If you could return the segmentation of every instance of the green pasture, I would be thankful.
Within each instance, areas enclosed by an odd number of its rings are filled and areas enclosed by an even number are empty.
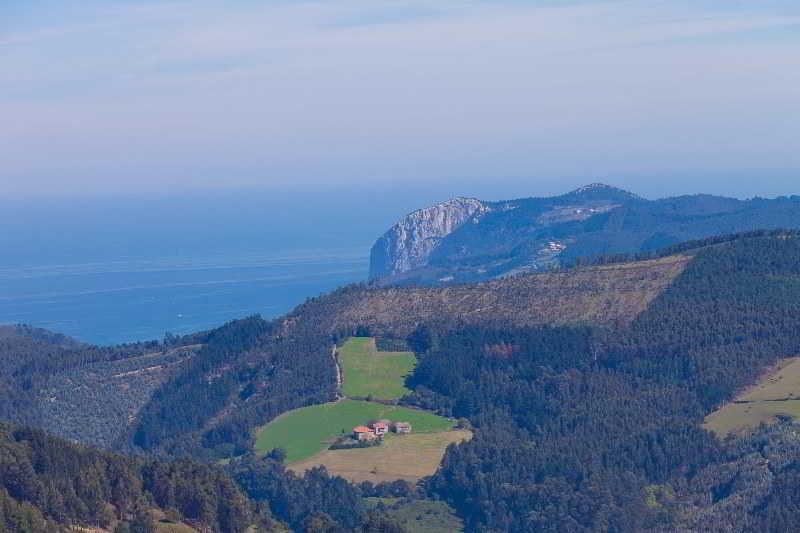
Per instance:
[[[339,360],[342,368],[343,378],[342,394],[347,397],[356,398],[372,398],[380,400],[391,400],[398,399],[410,392],[404,385],[405,378],[413,371],[416,363],[416,356],[411,352],[379,352],[376,348],[374,339],[367,337],[354,337],[349,339],[338,350]]]
[[[300,408],[288,412],[259,429],[256,434],[255,450],[259,453],[265,453],[275,448],[283,448],[287,453],[287,462],[294,462],[308,458],[325,449],[330,441],[341,434],[349,434],[354,426],[361,425],[372,419],[385,419],[410,422],[414,433],[428,433],[449,430],[453,425],[452,421],[425,411],[358,400],[345,399],[337,402]]]

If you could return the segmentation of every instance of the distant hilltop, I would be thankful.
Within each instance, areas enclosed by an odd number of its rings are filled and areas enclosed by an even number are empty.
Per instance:
[[[527,198],[496,202],[459,197],[410,213],[395,224],[373,244],[370,256],[370,278],[380,284],[448,284],[485,280],[526,272],[535,272],[573,264],[579,258],[592,258],[600,255],[649,251],[681,242],[721,234],[763,229],[800,228],[800,197],[743,200],[702,194],[654,200],[647,200],[633,193],[601,183],[593,183],[559,196],[543,198]]]

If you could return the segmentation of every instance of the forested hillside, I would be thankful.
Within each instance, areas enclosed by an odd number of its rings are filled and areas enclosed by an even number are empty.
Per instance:
[[[169,379],[180,366],[191,358],[204,339],[203,333],[180,338],[170,336],[162,342],[157,341],[109,347],[100,347],[83,344],[60,335],[27,326],[0,326],[0,419],[21,424],[34,425],[60,436],[107,449],[125,448],[124,438],[129,425],[157,387]]]
[[[676,255],[635,263],[618,263],[448,288],[377,288],[358,285],[344,288],[329,295],[309,300],[285,318],[269,322],[257,317],[235,321],[207,335],[207,344],[182,368],[175,378],[162,386],[142,410],[132,431],[132,443],[143,450],[217,458],[241,454],[252,447],[252,429],[291,409],[332,400],[336,398],[336,373],[332,350],[336,339],[360,332],[401,339],[413,333],[420,324],[454,323],[516,325],[579,323],[619,324],[632,320],[677,277],[689,261],[689,255]]]
[[[243,532],[256,525],[260,531],[272,531],[276,526],[267,514],[257,512],[232,481],[219,470],[190,461],[167,463],[134,459],[97,451],[47,436],[42,432],[0,425],[0,530],[12,532],[50,533],[56,531],[71,531],[71,526],[93,527],[121,533],[154,531],[154,509],[174,523],[183,522],[201,530],[225,532]]]
[[[451,450],[441,471],[431,480],[428,490],[454,504],[473,528],[518,531],[552,528],[563,531],[662,529],[784,531],[785,525],[800,519],[785,490],[800,470],[796,426],[789,422],[740,441],[721,443],[701,427],[703,417],[780,357],[800,352],[800,242],[795,234],[740,239],[700,251],[681,276],[627,327],[613,328],[486,329],[426,330],[417,336],[417,348],[425,354],[413,378],[416,403],[467,419],[477,426],[476,438]]]
[[[291,409],[332,400],[336,394],[335,367],[331,351],[336,339],[359,331],[401,339],[413,334],[421,326],[479,325],[498,329],[542,325],[595,325],[612,332],[641,316],[663,313],[658,306],[665,289],[684,282],[687,264],[699,269],[692,257],[708,242],[681,247],[672,255],[612,263],[448,288],[373,288],[355,285],[307,302],[285,318],[272,321],[254,317],[233,322],[209,333],[162,343],[105,349],[86,347],[69,349],[23,336],[12,348],[18,355],[30,350],[59,355],[45,358],[48,363],[29,363],[5,368],[13,384],[36,378],[36,384],[7,388],[1,407],[7,407],[13,421],[38,425],[74,439],[117,449],[137,448],[143,451],[219,459],[243,453],[252,447],[252,429]],[[70,416],[85,410],[98,414],[99,422],[82,425],[80,416]],[[53,369],[53,361],[75,361]],[[111,386],[119,381],[125,390]]]
[[[380,509],[373,509],[364,502],[367,496],[413,496],[414,490],[405,483],[375,487],[368,483],[355,486],[342,479],[329,476],[324,469],[314,469],[301,478],[286,471],[279,457],[256,458],[251,455],[236,460],[224,471],[220,468],[185,459],[169,462],[127,457],[72,444],[39,431],[0,424],[0,531],[12,533],[43,533],[83,531],[125,533],[163,533],[171,531],[217,533],[251,533],[292,530],[313,533],[324,531],[332,533],[404,533],[402,529]]]
[[[248,495],[293,529],[362,530],[397,527],[383,516],[370,513],[362,498],[377,496],[423,496],[449,502],[471,531],[634,531],[715,530],[782,531],[800,519],[793,497],[800,470],[799,427],[790,419],[777,420],[752,434],[722,442],[702,428],[703,418],[756,379],[780,358],[800,354],[800,235],[794,232],[761,232],[691,243],[643,257],[608,257],[576,269],[449,288],[381,288],[353,286],[307,302],[285,318],[269,321],[252,316],[200,335],[147,345],[98,350],[42,333],[5,335],[28,349],[24,364],[9,364],[5,380],[11,386],[30,373],[33,387],[5,386],[3,403],[9,414],[15,401],[42,390],[42,384],[87,380],[81,365],[109,365],[117,370],[155,352],[162,358],[189,350],[153,390],[126,430],[126,447],[149,454],[193,457],[204,460],[231,459],[229,471]],[[400,401],[460,419],[474,430],[473,440],[449,448],[440,471],[415,491],[407,486],[357,487],[317,470],[299,478],[283,469],[280,450],[263,459],[252,456],[253,429],[293,408],[335,400],[338,390],[332,348],[338,340],[355,334],[379,336],[381,345],[410,346],[420,362],[406,384],[413,392]],[[17,498],[5,507],[22,509]]]

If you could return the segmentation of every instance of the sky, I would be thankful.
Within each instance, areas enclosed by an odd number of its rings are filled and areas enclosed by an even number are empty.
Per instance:
[[[0,199],[17,204],[46,197],[168,195],[256,190],[296,191],[419,191],[419,199],[465,194],[491,199],[559,193],[588,182],[603,181],[652,197],[691,192],[711,192],[743,197],[800,194],[800,4],[796,0],[726,1],[685,0],[587,1],[244,0],[237,2],[202,0],[13,0],[0,3]]]

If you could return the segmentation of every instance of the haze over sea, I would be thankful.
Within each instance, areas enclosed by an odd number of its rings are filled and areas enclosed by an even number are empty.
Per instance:
[[[0,209],[0,323],[25,323],[73,336],[84,342],[107,344],[162,338],[166,332],[181,334],[212,328],[232,319],[259,313],[266,318],[282,315],[303,301],[346,284],[367,279],[369,244],[406,206],[389,209],[376,200],[371,207],[343,192],[308,193],[246,192],[207,193],[169,197],[41,199]]]

